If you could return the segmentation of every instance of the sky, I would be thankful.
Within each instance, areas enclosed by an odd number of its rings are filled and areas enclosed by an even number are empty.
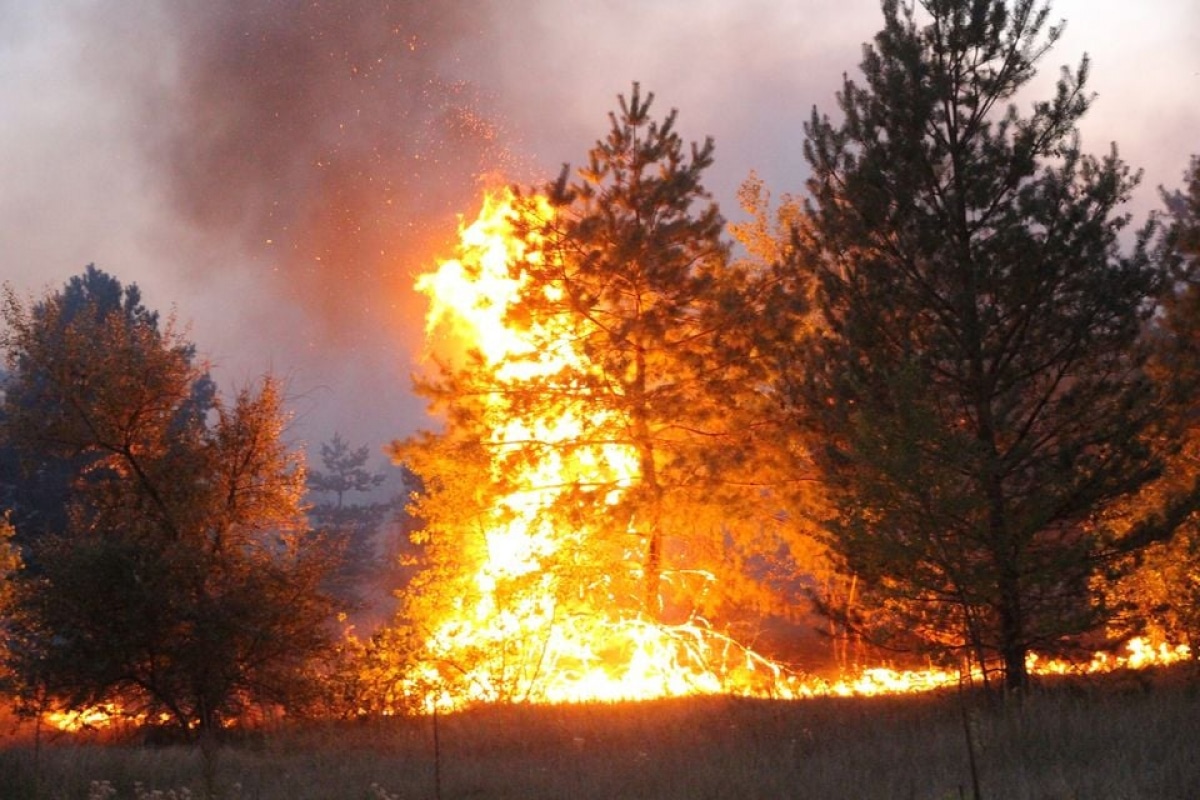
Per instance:
[[[227,392],[270,372],[284,378],[295,417],[289,436],[314,448],[338,431],[353,444],[381,445],[430,425],[409,381],[422,353],[423,301],[411,290],[414,277],[450,255],[459,215],[473,216],[488,182],[544,183],[565,163],[579,165],[608,127],[607,115],[635,80],[655,95],[659,113],[678,108],[677,130],[689,141],[715,137],[717,157],[706,182],[728,218],[737,220],[736,188],[754,171],[775,196],[804,192],[803,124],[815,108],[832,115],[843,73],[856,74],[862,50],[883,22],[877,0],[389,0],[207,0],[201,4],[169,0],[0,0],[0,279],[30,297],[56,289],[90,263],[141,289],[147,306],[176,316]],[[1157,186],[1177,187],[1191,154],[1200,154],[1200,4],[1192,0],[1056,0],[1051,17],[1068,20],[1064,36],[1043,62],[1031,94],[1047,95],[1061,65],[1076,65],[1086,51],[1096,100],[1081,129],[1084,151],[1103,155],[1115,141],[1124,160],[1145,174],[1129,210],[1139,221],[1158,206]]]

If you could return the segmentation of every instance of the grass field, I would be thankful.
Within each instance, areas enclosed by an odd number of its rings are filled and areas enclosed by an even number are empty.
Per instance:
[[[635,704],[483,708],[437,719],[437,749],[433,718],[281,724],[220,748],[207,780],[221,800],[459,800],[467,798],[511,798],[515,800],[657,798],[665,800],[813,798],[954,800],[974,797],[964,718],[974,743],[981,797],[987,800],[1143,798],[1149,800],[1200,798],[1200,684],[1178,667],[1172,672],[1108,677],[1038,689],[1019,704],[992,707],[981,697],[968,699],[966,715],[958,694],[774,702],[723,698],[700,698]],[[172,800],[205,797],[205,762],[196,750],[62,736],[43,742],[36,754],[24,731],[9,731],[0,753],[0,799],[50,798]]]

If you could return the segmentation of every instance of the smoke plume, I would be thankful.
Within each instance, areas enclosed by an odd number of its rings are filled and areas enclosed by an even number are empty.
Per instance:
[[[476,88],[459,76],[462,56],[473,51],[485,4],[479,0],[439,3],[410,0],[386,3],[214,0],[178,5],[163,26],[174,47],[173,71],[144,106],[143,145],[170,209],[197,233],[189,258],[193,281],[236,283],[226,270],[251,269],[250,283],[264,286],[271,305],[246,324],[282,341],[300,393],[316,390],[313,406],[329,405],[320,395],[322,386],[409,402],[406,362],[419,339],[420,311],[411,290],[412,276],[428,267],[434,253],[446,253],[458,217],[477,203],[481,175],[512,169],[502,130]],[[214,264],[205,254],[211,244],[237,242],[240,264]],[[396,413],[380,408],[381,424],[397,427]],[[353,420],[330,420],[334,427],[354,427]]]

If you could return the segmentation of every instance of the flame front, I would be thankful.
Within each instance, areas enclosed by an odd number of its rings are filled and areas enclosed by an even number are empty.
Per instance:
[[[474,597],[448,610],[424,645],[431,662],[454,663],[468,689],[464,697],[438,688],[426,703],[451,708],[470,701],[507,698],[554,702],[645,698],[719,692],[795,697],[795,683],[784,669],[694,617],[679,624],[660,623],[610,586],[615,573],[634,584],[640,576],[636,534],[628,530],[623,544],[605,544],[611,560],[588,580],[560,576],[545,566],[592,547],[600,533],[585,521],[563,519],[549,510],[573,487],[602,487],[602,504],[613,506],[640,480],[637,452],[616,437],[597,437],[594,444],[580,443],[583,432],[620,426],[609,411],[582,411],[568,403],[550,417],[513,416],[500,400],[484,399],[484,423],[489,433],[490,472],[497,485],[515,487],[494,497],[481,535],[481,552],[463,560],[474,564]],[[553,210],[543,198],[523,198],[519,206],[512,194],[489,196],[477,221],[462,230],[459,256],[420,278],[416,287],[430,298],[427,334],[448,331],[467,349],[476,349],[483,370],[503,389],[494,398],[570,370],[588,369],[569,334],[535,318],[511,325],[512,314],[529,291],[556,292],[556,287],[534,287],[513,266],[543,257],[513,232],[514,214],[524,213],[531,222],[550,219]],[[443,687],[432,665],[425,670],[423,685]],[[512,456],[536,442],[538,455],[524,459]]]

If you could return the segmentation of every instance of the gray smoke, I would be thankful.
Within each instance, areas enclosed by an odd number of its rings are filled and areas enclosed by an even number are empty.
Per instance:
[[[448,254],[458,216],[476,207],[482,178],[490,173],[515,171],[502,126],[478,89],[461,76],[464,53],[478,66],[485,3],[478,0],[437,3],[414,0],[380,3],[285,0],[213,0],[168,6],[160,28],[172,48],[171,76],[146,93],[139,139],[170,209],[197,234],[183,260],[200,292],[234,290],[240,281],[263,288],[263,304],[251,311],[243,332],[263,335],[292,377],[302,424],[322,438],[337,429],[381,441],[411,429],[418,404],[409,395],[408,373],[420,334],[421,308],[411,289],[413,276],[431,266],[434,254]],[[212,249],[233,243],[236,264],[213,262]],[[235,342],[217,357],[238,364]]]
[[[691,3],[535,0],[55,0],[0,0],[0,277],[26,292],[55,287],[90,261],[143,288],[148,303],[165,311],[175,304],[202,353],[214,359],[222,386],[251,380],[268,368],[289,378],[300,418],[297,435],[313,444],[338,429],[353,442],[379,443],[426,423],[407,379],[421,345],[421,302],[411,289],[413,277],[451,250],[457,216],[477,209],[482,176],[493,173],[524,184],[553,178],[563,160],[579,164],[607,127],[606,113],[634,79],[656,94],[658,111],[680,108],[679,131],[688,140],[716,137],[717,161],[707,181],[728,216],[736,218],[735,188],[755,169],[775,194],[804,192],[803,125],[814,104],[833,114],[841,75],[851,73],[880,21],[878,0],[695,0]],[[1097,102],[1084,125],[1084,149],[1103,153],[1114,139],[1131,165],[1147,169],[1134,209],[1140,218],[1157,204],[1156,184],[1176,185],[1194,145],[1200,110],[1179,98],[1194,96],[1200,69],[1194,40],[1200,6],[1192,0],[1146,0],[1141,4],[1056,0],[1054,11],[1070,20],[1064,40],[1044,65],[1042,96],[1062,65],[1091,51]]]
[[[384,289],[430,221],[439,226],[464,207],[481,172],[500,167],[505,157],[497,123],[489,119],[477,92],[454,76],[454,55],[474,33],[467,21],[478,17],[476,2],[430,3],[419,0],[385,3],[214,0],[182,5],[169,27],[177,45],[176,76],[147,109],[159,124],[147,125],[146,143],[166,184],[173,207],[186,219],[217,234],[238,233],[251,250],[265,248],[283,284],[298,303],[313,306],[338,335],[361,296]]]

